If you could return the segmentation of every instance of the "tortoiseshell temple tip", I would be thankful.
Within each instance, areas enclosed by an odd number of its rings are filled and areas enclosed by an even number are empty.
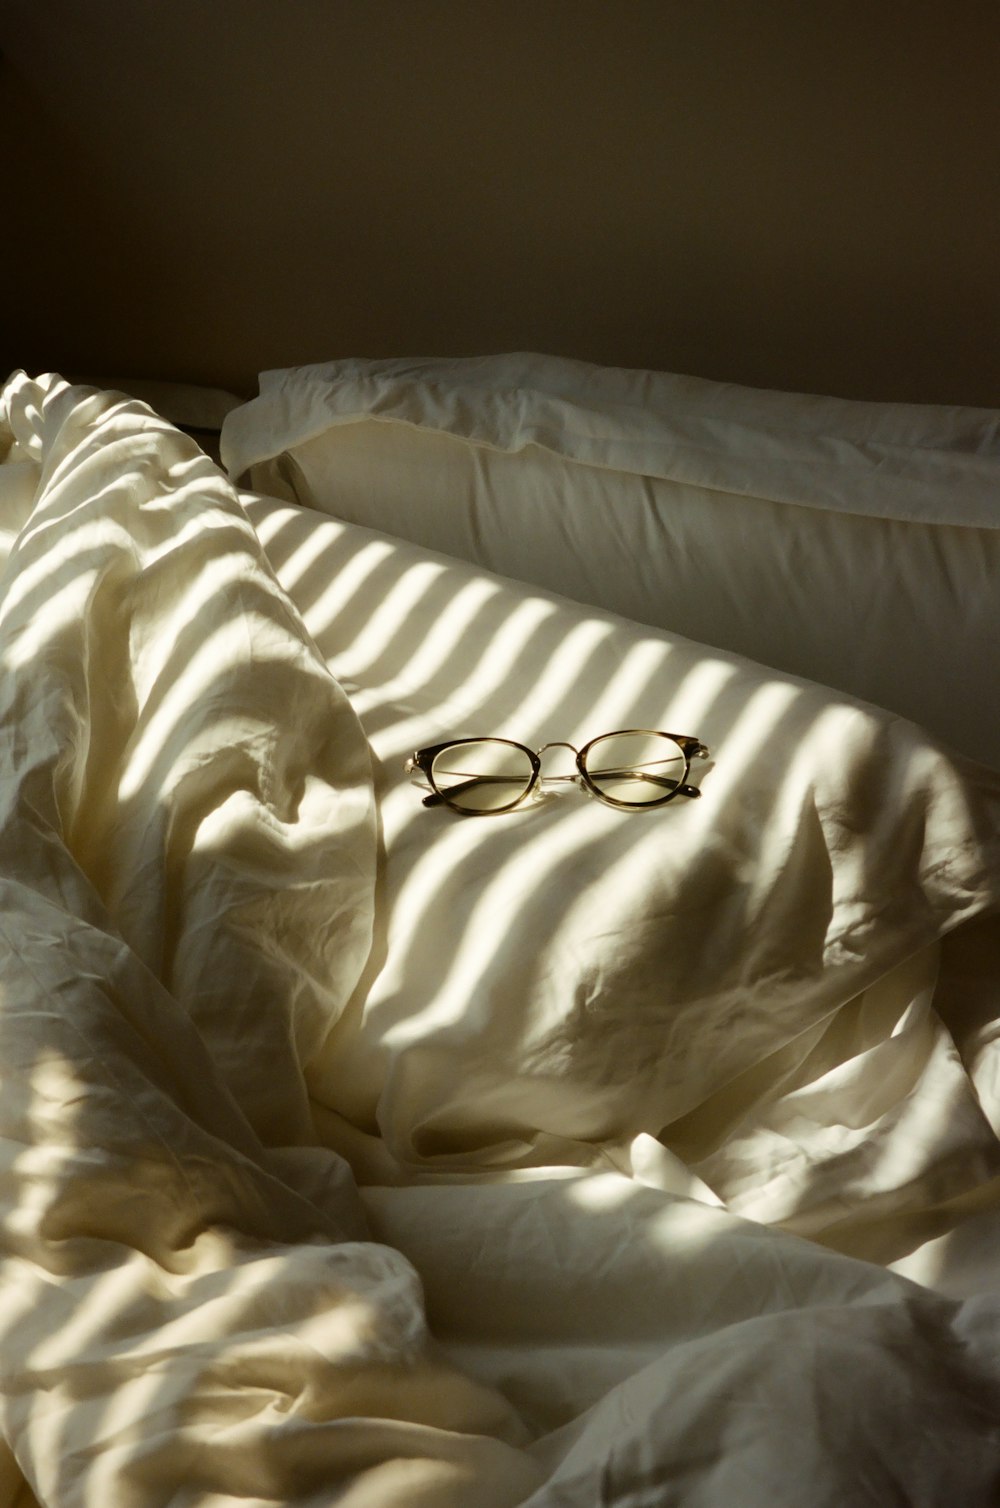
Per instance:
[[[678,789],[678,794],[684,795],[693,798],[700,797],[702,793],[699,787],[692,785],[681,785]]]

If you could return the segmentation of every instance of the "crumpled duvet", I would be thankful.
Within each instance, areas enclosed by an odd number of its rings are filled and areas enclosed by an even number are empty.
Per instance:
[[[367,748],[355,718],[267,567],[232,492],[196,447],[136,403],[18,378],[3,393],[4,523],[13,534],[0,605],[2,975],[0,1009],[3,1264],[0,1270],[0,1388],[3,1432],[41,1503],[55,1507],[325,1502],[460,1503],[514,1503],[539,1477],[513,1445],[525,1432],[501,1397],[457,1375],[436,1357],[425,1327],[418,1276],[399,1254],[370,1240],[351,1175],[337,1156],[312,1146],[303,1074],[354,984],[370,943],[375,832]]]
[[[994,1504],[1000,1496],[1000,1301],[989,1293],[947,1297],[880,1267],[733,1214],[693,1178],[686,1193],[613,1164],[484,1168],[480,1177],[382,1186],[328,1127],[338,1115],[338,1043],[379,959],[379,848],[392,828],[377,819],[368,742],[356,712],[273,573],[238,497],[196,447],[138,403],[16,375],[0,404],[0,522],[9,550],[0,590],[0,1191],[0,1425],[10,1453],[0,1480],[11,1506],[29,1491],[48,1508],[262,1508],[276,1505],[433,1508],[706,1505]],[[993,1169],[984,1151],[977,1212],[991,1219]]]

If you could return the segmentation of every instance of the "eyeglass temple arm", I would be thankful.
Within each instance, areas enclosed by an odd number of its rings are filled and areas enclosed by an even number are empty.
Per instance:
[[[509,783],[510,777],[491,775],[483,775],[470,778],[449,788],[447,796],[437,791],[433,790],[423,798],[422,803],[425,807],[429,807],[446,802],[451,797],[462,794],[476,787],[492,783]]]
[[[471,777],[449,788],[447,797],[434,789],[422,799],[422,804],[426,807],[432,807],[445,802],[454,795],[459,795],[477,786],[493,783],[509,782],[510,776],[484,774]],[[405,772],[412,775],[418,771],[424,773],[415,759],[409,758],[404,766]]]
[[[702,795],[700,788],[691,784],[681,784],[667,777],[648,772],[632,766],[626,766],[615,768],[604,768],[599,772],[601,776],[620,777],[627,776],[661,786],[686,796],[696,798]]]

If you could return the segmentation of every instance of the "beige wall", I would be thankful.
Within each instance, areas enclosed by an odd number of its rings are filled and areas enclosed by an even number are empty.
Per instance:
[[[258,369],[346,354],[446,354],[528,348],[769,385],[857,396],[1000,404],[1000,5],[897,0],[280,0],[0,0],[0,120],[5,134],[2,365],[213,382],[250,390]]]

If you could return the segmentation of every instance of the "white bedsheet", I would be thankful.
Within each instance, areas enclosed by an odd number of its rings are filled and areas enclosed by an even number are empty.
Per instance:
[[[135,403],[21,378],[6,387],[0,419],[0,511],[12,547],[0,590],[2,851],[0,1425],[18,1466],[0,1477],[12,1505],[23,1474],[42,1505],[231,1508],[240,1505],[555,1505],[994,1504],[1000,1493],[995,1026],[998,785],[899,722],[827,694],[336,523],[235,494],[195,447]],[[427,812],[402,774],[402,756],[437,734],[506,730],[532,744],[624,724],[637,707],[714,747],[701,800],[633,820],[573,794],[492,823]],[[271,575],[260,541],[309,628]]]
[[[941,969],[951,979],[955,925],[997,904],[1000,779],[950,756],[911,725],[827,690],[521,586],[406,544],[265,500],[246,499],[250,515],[334,672],[350,689],[375,755],[383,856],[375,947],[366,977],[337,1027],[317,1088],[326,1129],[368,1178],[401,1181],[545,1167],[615,1167],[680,1192],[712,1193],[732,1210],[885,1258],[911,1249],[905,1213],[963,1193],[998,1168],[988,1031],[966,1053],[989,1097],[984,1108],[932,1004]],[[615,812],[574,792],[501,819],[466,819],[424,810],[403,766],[416,745],[487,731],[538,745],[560,737],[579,745],[604,729],[639,725],[698,734],[713,750],[698,799],[639,817]],[[990,915],[977,978],[996,980]]]
[[[368,754],[353,711],[302,632],[228,486],[193,444],[131,402],[20,380],[4,391],[5,511],[18,532],[2,583],[2,977],[0,1023],[3,1249],[0,1273],[0,1423],[41,1504],[70,1508],[326,1502],[349,1482],[358,1502],[464,1502],[466,1484],[482,1479],[477,1501],[510,1503],[539,1477],[510,1444],[525,1432],[503,1400],[455,1375],[433,1352],[424,1327],[418,1280],[403,1257],[370,1241],[351,1175],[335,1155],[314,1149],[303,1076],[355,982],[371,941],[374,834]]]

